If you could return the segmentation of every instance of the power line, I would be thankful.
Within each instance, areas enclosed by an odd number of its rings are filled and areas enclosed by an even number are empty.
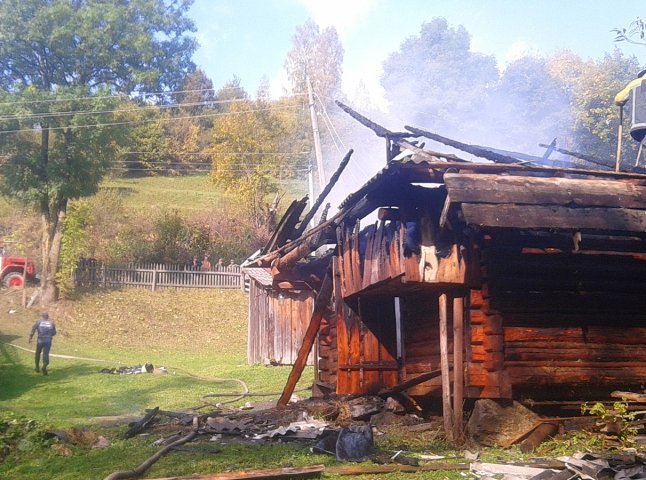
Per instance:
[[[239,90],[244,91],[243,87],[223,87],[219,89],[212,88],[206,89],[199,89],[153,92],[130,92],[130,94],[104,95],[97,95],[69,98],[61,98],[38,100],[28,100],[13,102],[6,102],[0,103],[0,105],[17,105],[39,103],[49,103],[68,102],[72,100],[76,101],[81,100],[91,100],[95,101],[107,99],[121,99],[132,98],[141,96],[144,100],[146,96],[179,95],[177,94],[203,92],[210,91],[219,92],[231,90]]]
[[[53,118],[69,116],[96,115],[111,113],[121,113],[138,112],[150,110],[158,110],[187,107],[220,104],[226,104],[238,102],[249,102],[249,100],[243,99],[232,99],[228,100],[216,101],[192,102],[163,105],[152,105],[136,108],[122,109],[100,110],[95,111],[89,110],[75,110],[60,112],[50,112],[26,114],[17,114],[0,116],[0,120],[21,120],[33,118]]]
[[[270,156],[298,156],[309,155],[310,152],[173,152],[163,152],[161,153],[185,156],[197,155],[195,156],[215,156],[236,155],[240,156],[247,155]],[[119,155],[155,154],[159,152],[141,151],[129,151],[125,152],[119,152]]]
[[[186,119],[197,118],[207,118],[220,117],[232,115],[239,115],[266,111],[281,110],[287,110],[296,108],[299,106],[287,106],[285,107],[270,107],[258,109],[250,109],[238,112],[221,112],[208,114],[194,115],[166,118],[161,118],[146,120],[114,122],[80,125],[72,125],[61,127],[49,127],[48,131],[56,131],[70,129],[77,129],[99,127],[121,126],[125,125],[151,123],[162,121],[163,122]],[[25,128],[27,129],[0,130],[0,134],[28,132],[39,131],[35,128]]]

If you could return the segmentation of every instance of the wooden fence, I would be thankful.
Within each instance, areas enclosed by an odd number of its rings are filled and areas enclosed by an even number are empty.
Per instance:
[[[102,287],[123,287],[148,288],[152,290],[174,288],[197,288],[240,289],[248,291],[248,284],[239,266],[235,265],[220,269],[214,268],[207,271],[193,269],[184,265],[169,264],[131,264],[124,266],[112,266],[92,260],[81,260],[74,274],[74,281],[76,286]]]

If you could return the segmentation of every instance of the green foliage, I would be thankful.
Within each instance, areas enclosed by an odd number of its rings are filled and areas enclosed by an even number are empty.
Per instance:
[[[192,68],[190,57],[196,47],[195,39],[185,34],[196,29],[186,14],[191,3],[187,0],[172,0],[168,1],[146,0],[107,3],[96,0],[77,2],[58,0],[43,2],[39,0],[4,0],[0,5],[0,85],[11,91],[17,84],[32,85],[46,92],[54,87],[86,86],[92,89],[103,86],[119,88],[126,92],[142,89],[154,92],[164,86],[176,89],[182,79],[180,73]]]
[[[617,429],[617,438],[624,443],[629,443],[632,437],[637,434],[637,428],[632,424],[636,418],[636,412],[630,411],[628,402],[624,401],[618,401],[613,403],[612,408],[608,408],[604,403],[597,402],[591,405],[586,403],[582,404],[581,409],[582,413],[598,417],[603,422]]]
[[[81,200],[71,204],[68,210],[62,242],[62,248],[59,269],[57,273],[57,284],[63,297],[67,296],[74,288],[73,274],[81,258],[89,256],[89,247],[90,239],[88,230],[92,221],[89,203]]]
[[[196,46],[194,39],[188,35],[195,28],[186,15],[191,2],[187,0],[141,0],[107,3],[99,0],[73,1],[7,0],[0,3],[0,84],[8,93],[10,103],[3,102],[2,110],[0,153],[9,157],[9,168],[4,169],[3,193],[34,205],[44,220],[42,242],[43,261],[42,302],[46,304],[56,299],[55,281],[58,265],[65,214],[69,200],[95,194],[114,151],[115,132],[110,128],[111,117],[105,118],[120,101],[109,95],[116,91],[159,90],[177,87],[183,80],[183,75],[194,67],[190,58]]]
[[[47,438],[43,427],[38,421],[14,414],[10,412],[0,413],[0,464],[5,462],[12,463],[26,454],[41,452],[44,448],[48,448],[54,441]]]

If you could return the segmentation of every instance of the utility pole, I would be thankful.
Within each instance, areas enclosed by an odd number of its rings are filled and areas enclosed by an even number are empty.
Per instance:
[[[313,166],[310,160],[308,171],[308,176],[309,198],[309,209],[311,210],[313,206],[315,201],[314,194],[313,169]],[[309,222],[312,227],[314,226],[313,219]]]
[[[319,133],[318,124],[313,95],[313,91],[310,79],[308,74],[306,74],[306,81],[308,93],[309,104],[313,134],[315,153],[317,165],[319,183],[320,191],[323,191],[326,185],[325,173],[324,172],[321,145]],[[313,197],[311,201],[314,201]]]

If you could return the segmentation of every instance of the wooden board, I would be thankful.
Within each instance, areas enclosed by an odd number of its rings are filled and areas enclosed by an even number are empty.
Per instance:
[[[443,177],[452,202],[475,203],[510,204],[545,205],[615,207],[637,209],[646,209],[646,187],[634,184],[629,181],[615,180],[560,178],[548,178],[487,174],[447,173]]]
[[[469,224],[484,227],[497,227],[526,229],[537,228],[575,229],[604,231],[633,232],[641,233],[646,232],[646,211],[624,208],[571,208],[559,206],[545,206],[502,204],[486,204],[462,203],[462,210],[465,220]]]

